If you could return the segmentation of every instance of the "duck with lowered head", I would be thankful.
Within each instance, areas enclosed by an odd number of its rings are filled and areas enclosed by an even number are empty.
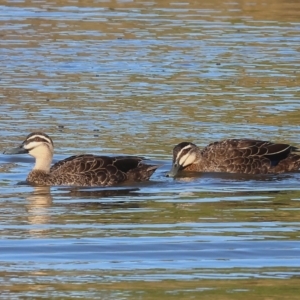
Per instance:
[[[181,171],[210,172],[245,173],[246,174],[273,174],[296,171],[300,170],[300,155],[294,152],[300,152],[299,148],[287,144],[279,143],[274,143],[266,141],[247,139],[228,139],[226,140],[214,142],[203,148],[202,150],[194,144],[190,142],[181,142],[173,148],[173,159],[172,168],[166,176],[175,177]]]

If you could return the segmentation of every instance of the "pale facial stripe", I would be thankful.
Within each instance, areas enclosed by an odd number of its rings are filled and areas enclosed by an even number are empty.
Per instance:
[[[196,159],[196,155],[194,153],[190,153],[190,152],[186,154],[181,157],[179,161],[179,165],[183,166],[184,167],[188,166],[189,165],[194,163]]]
[[[47,143],[52,144],[52,141],[50,139],[43,135],[34,135],[32,136],[28,139],[25,141],[28,143],[35,142],[35,139],[38,138],[43,141],[43,140]]]
[[[186,146],[180,150],[177,156],[177,158],[178,164],[184,167],[189,165],[193,163],[196,159],[196,155],[192,152],[192,153],[188,150],[191,150],[192,148],[192,146],[190,145],[188,145]],[[189,151],[187,152],[186,152],[187,150]],[[187,153],[184,153],[185,152]]]
[[[192,148],[191,145],[188,145],[184,147],[178,152],[177,157],[177,158],[181,157],[183,152],[187,150],[190,150]],[[185,153],[184,157],[186,155]]]
[[[52,146],[53,145],[51,140],[45,136],[43,135],[34,135],[25,141],[23,148],[29,150],[35,148],[43,144],[50,145]]]

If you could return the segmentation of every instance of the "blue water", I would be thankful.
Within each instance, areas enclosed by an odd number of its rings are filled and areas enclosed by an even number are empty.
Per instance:
[[[33,164],[32,157],[0,155],[0,278],[2,299],[33,298],[148,299],[189,299],[204,295],[215,289],[222,294],[224,279],[229,285],[242,278],[246,288],[233,291],[238,294],[251,296],[252,279],[282,280],[283,288],[299,275],[299,216],[300,204],[299,173],[262,176],[222,174],[191,174],[174,179],[165,177],[171,166],[172,147],[180,141],[189,140],[203,147],[212,141],[235,137],[256,138],[299,145],[299,31],[300,4],[296,2],[266,1],[262,3],[213,1],[209,2],[166,1],[162,2],[114,1],[87,3],[65,1],[59,4],[49,2],[7,1],[0,6],[1,49],[0,54],[0,98],[1,152],[22,142],[29,132],[38,130],[45,131],[53,138],[55,147],[54,161],[79,153],[140,155],[162,165],[147,183],[108,188],[74,188],[64,187],[36,188],[23,184]],[[283,295],[292,298],[276,281],[269,281],[269,288],[278,287],[276,294],[269,293],[270,298]],[[215,285],[199,286],[202,279],[215,280]],[[143,285],[149,282],[150,290]]]

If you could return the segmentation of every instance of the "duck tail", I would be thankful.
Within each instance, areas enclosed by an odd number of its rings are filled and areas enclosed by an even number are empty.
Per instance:
[[[141,165],[136,168],[131,170],[127,173],[128,179],[131,181],[145,181],[149,180],[151,176],[160,165]]]

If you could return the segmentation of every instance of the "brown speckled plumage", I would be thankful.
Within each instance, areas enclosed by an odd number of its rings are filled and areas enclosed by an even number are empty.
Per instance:
[[[215,172],[239,173],[252,174],[272,174],[295,171],[299,170],[300,166],[300,155],[294,153],[300,150],[297,148],[287,144],[278,144],[265,141],[246,139],[228,139],[221,141],[212,143],[201,150],[195,144],[188,142],[183,142],[175,146],[173,150],[173,167],[168,176],[175,176],[178,171]]]
[[[88,154],[73,156],[67,158],[56,163],[50,168],[53,155],[53,142],[49,136],[41,132],[34,132],[27,136],[27,137],[20,147],[4,152],[8,154],[28,153],[36,158],[36,162],[35,166],[28,176],[27,181],[32,184],[44,186],[51,185],[64,185],[87,186],[109,186],[127,181],[147,181],[158,167],[154,165],[147,165],[143,163],[143,159],[139,157],[127,156],[120,156],[114,157],[104,156],[100,156]]]

